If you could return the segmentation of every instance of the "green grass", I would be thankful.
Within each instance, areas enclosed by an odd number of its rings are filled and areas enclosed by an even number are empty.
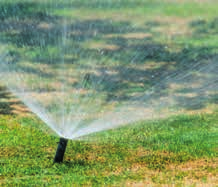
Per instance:
[[[110,15],[115,14],[122,9],[122,12],[119,13],[120,15],[129,14],[143,18],[149,17],[150,18],[154,16],[177,16],[186,18],[189,17],[213,17],[216,13],[216,8],[217,2],[210,3],[210,2],[203,3],[193,2],[186,1],[182,2],[175,1],[175,2],[167,0],[163,1],[157,0],[146,0],[140,1],[142,0],[133,1],[129,0],[113,1],[99,1],[93,0],[88,2],[84,1],[79,1],[75,0],[71,1],[71,5],[74,5],[74,11],[71,11],[71,9],[67,8],[63,10],[56,10],[55,13],[61,15],[77,17],[80,12],[78,11],[82,10],[83,14],[81,17],[86,17],[94,12],[98,15],[102,15],[103,13],[106,17]]]
[[[151,183],[174,183],[179,184],[185,176],[190,176],[190,172],[195,170],[180,172],[180,171],[173,173],[169,167],[170,166],[178,167],[183,164],[189,162],[194,162],[200,159],[206,160],[207,164],[213,162],[213,166],[204,166],[208,168],[198,168],[198,172],[205,171],[204,175],[199,177],[206,180],[210,173],[216,174],[217,157],[218,129],[218,112],[211,115],[177,116],[162,120],[136,123],[122,129],[112,130],[96,134],[91,136],[89,141],[69,141],[65,157],[65,161],[61,164],[52,164],[58,140],[58,138],[52,135],[45,125],[34,117],[26,117],[0,116],[0,130],[1,134],[0,141],[1,152],[0,163],[0,184],[4,186],[25,185],[43,185],[54,186],[60,184],[67,186],[74,185],[121,185],[128,181],[132,181],[136,182],[144,179],[143,173],[154,173],[147,177]],[[159,180],[162,176],[168,176],[172,179],[166,178]]]
[[[61,62],[65,62],[66,74],[83,81],[83,72],[87,72],[95,66],[97,74],[91,75],[92,81],[103,80],[104,76],[95,76],[102,73],[101,70],[109,70],[116,75],[108,76],[108,82],[103,82],[95,93],[95,97],[104,100],[106,105],[107,93],[112,98],[121,98],[118,104],[122,104],[122,98],[130,98],[135,95],[143,93],[156,83],[163,80],[163,75],[172,72],[179,72],[186,71],[186,67],[192,67],[195,63],[210,59],[215,66],[218,50],[218,30],[217,11],[218,3],[207,0],[200,2],[196,1],[148,0],[107,0],[103,1],[99,0],[82,1],[78,0],[55,1],[33,0],[1,0],[0,5],[0,18],[3,25],[0,30],[0,52],[8,51],[10,55],[6,58],[14,68],[18,67],[30,77],[25,83],[35,90],[39,89],[38,85],[43,79],[43,84],[40,84],[43,91],[55,90],[56,86],[52,83],[54,72],[58,72]],[[74,186],[78,185],[91,186],[105,186],[148,185],[175,184],[179,186],[215,185],[218,165],[217,157],[218,149],[218,118],[217,105],[212,114],[187,115],[180,115],[161,120],[137,122],[121,129],[111,130],[91,135],[89,141],[70,141],[67,150],[64,163],[60,164],[52,164],[58,140],[47,126],[35,117],[25,117],[10,115],[0,115],[0,186]],[[4,100],[6,96],[0,92],[0,112],[10,114],[13,107]],[[201,94],[186,87],[173,90],[175,93],[184,94],[192,93],[197,95],[196,101],[201,101]],[[66,20],[69,35],[63,49],[63,20]],[[206,111],[209,104],[217,104],[217,91],[213,97],[208,98],[207,105],[202,105],[201,110]],[[181,107],[185,110],[190,101],[182,98]],[[84,88],[89,89],[95,89],[91,82],[87,82]],[[68,81],[67,85],[79,87],[79,83]],[[162,90],[163,94],[172,91],[167,88]],[[116,87],[117,80],[125,80]],[[158,76],[150,79],[155,71]],[[101,110],[111,108],[106,106]],[[14,26],[8,29],[7,25]],[[94,109],[96,104],[91,104]],[[54,105],[49,105],[54,110]],[[140,34],[146,36],[140,38]],[[40,27],[29,27],[37,25]],[[216,77],[215,73],[210,75]],[[186,184],[187,180],[192,182]],[[75,96],[79,100],[80,96]],[[191,112],[196,110],[191,108]]]

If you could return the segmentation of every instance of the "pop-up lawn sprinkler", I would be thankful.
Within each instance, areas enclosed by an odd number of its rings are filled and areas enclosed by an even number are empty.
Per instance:
[[[54,159],[54,163],[58,163],[63,162],[63,159],[67,144],[68,140],[64,138],[60,138],[60,139],[57,149],[56,154]]]

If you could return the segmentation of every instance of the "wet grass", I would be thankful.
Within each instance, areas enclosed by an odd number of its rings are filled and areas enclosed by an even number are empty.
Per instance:
[[[65,2],[57,0],[54,4],[47,1],[2,0],[0,4],[0,45],[9,50],[9,56],[5,59],[15,64],[25,72],[40,78],[36,80],[30,79],[28,85],[44,80],[41,90],[46,92],[57,87],[50,82],[58,68],[58,64],[64,60],[68,69],[73,67],[79,71],[70,72],[75,77],[82,72],[89,71],[93,65],[96,65],[96,72],[90,75],[91,81],[95,82],[104,78],[108,81],[97,90],[98,96],[105,94],[107,99],[121,102],[131,99],[136,99],[132,95],[144,92],[160,81],[165,82],[162,89],[164,94],[171,91],[183,95],[177,98],[178,105],[183,109],[191,113],[200,109],[207,112],[207,107],[212,104],[216,110],[217,106],[217,91],[210,97],[207,91],[201,88],[211,81],[204,78],[206,84],[200,85],[199,89],[190,89],[176,81],[167,82],[163,81],[166,76],[178,72],[187,72],[191,73],[196,62],[204,64],[210,62],[216,67],[218,54],[217,19],[217,2],[206,0],[199,2],[163,0],[147,1],[120,0],[100,1],[96,0],[86,1],[74,0]],[[208,110],[213,114],[187,115],[180,115],[163,120],[138,122],[128,127],[92,135],[91,141],[70,141],[67,150],[64,164],[52,164],[58,140],[43,123],[34,117],[23,117],[15,116],[13,105],[21,105],[19,101],[8,102],[9,93],[0,87],[0,113],[7,116],[0,115],[0,186],[56,186],[60,185],[69,186],[75,185],[96,186],[121,186],[175,184],[179,186],[214,185],[218,183],[216,178],[217,172],[218,114],[215,110]],[[63,19],[67,19],[67,39],[63,57],[62,41]],[[182,88],[170,90],[170,84],[175,84]],[[189,93],[196,95],[191,100],[184,95]],[[84,87],[92,90],[92,83],[88,82]],[[74,80],[73,85],[80,89],[80,84]],[[117,80],[126,80],[115,87]],[[217,74],[216,69],[210,75],[215,78]],[[108,70],[115,74],[104,74]],[[18,113],[26,113],[24,109]],[[218,91],[215,83],[214,90]],[[205,101],[202,105],[199,101]],[[157,76],[153,77],[154,72]],[[37,85],[34,89],[38,89]]]
[[[58,138],[52,135],[49,129],[41,122],[34,117],[0,116],[0,133],[1,131],[0,144],[1,149],[0,156],[0,183],[2,186],[21,185],[39,185],[54,186],[59,184],[66,185],[124,185],[129,182],[135,184],[141,181],[148,182],[148,184],[185,184],[185,178],[192,180],[199,184],[208,184],[216,176],[217,170],[217,153],[218,133],[217,129],[218,125],[218,115],[216,111],[213,115],[176,116],[168,119],[155,121],[135,123],[128,127],[99,133],[90,137],[89,141],[69,141],[65,157],[65,161],[61,164],[52,164],[58,140]],[[175,168],[181,168],[179,171]]]

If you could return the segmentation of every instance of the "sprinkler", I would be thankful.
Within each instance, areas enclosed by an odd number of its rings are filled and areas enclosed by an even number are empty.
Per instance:
[[[67,144],[68,140],[64,138],[60,138],[60,141],[59,141],[56,153],[54,160],[54,163],[58,163],[63,162],[63,159]]]

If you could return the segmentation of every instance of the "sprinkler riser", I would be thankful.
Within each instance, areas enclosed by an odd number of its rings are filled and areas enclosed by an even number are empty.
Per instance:
[[[54,163],[59,163],[63,162],[64,154],[65,153],[68,140],[64,138],[60,138],[60,141],[59,141],[56,153],[54,160]]]

